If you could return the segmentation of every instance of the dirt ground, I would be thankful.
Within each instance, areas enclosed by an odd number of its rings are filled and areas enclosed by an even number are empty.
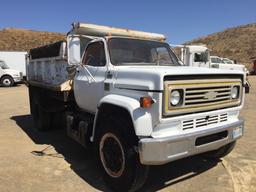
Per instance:
[[[41,191],[55,192],[92,191],[109,191],[103,181],[91,151],[85,149],[71,139],[67,138],[63,130],[55,130],[48,132],[41,133],[34,131],[32,119],[30,115],[27,88],[23,85],[10,88],[0,88],[0,192],[19,192],[24,191],[28,192]],[[156,166],[151,168],[149,178],[145,186],[141,191],[174,191],[179,192],[204,191],[216,192],[225,191],[236,192],[245,191],[256,192],[256,96],[256,77],[253,76],[249,78],[252,85],[251,93],[247,95],[245,105],[241,115],[246,121],[244,134],[243,138],[239,140],[236,147],[232,153],[219,161],[207,161],[197,156],[173,162],[163,166]],[[45,153],[37,153],[42,150]]]

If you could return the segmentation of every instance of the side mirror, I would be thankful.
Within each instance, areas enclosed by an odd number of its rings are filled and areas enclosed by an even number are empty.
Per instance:
[[[72,36],[68,37],[68,61],[69,65],[77,65],[81,63],[80,45],[80,39],[79,37],[75,37]]]

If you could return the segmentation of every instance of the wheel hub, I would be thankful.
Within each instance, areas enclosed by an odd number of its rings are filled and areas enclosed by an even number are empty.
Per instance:
[[[9,79],[5,79],[4,78],[3,83],[5,86],[10,86],[11,85],[11,81]]]
[[[100,144],[100,156],[102,164],[104,168],[108,175],[109,175],[112,177],[120,177],[122,174],[124,170],[125,164],[125,160],[124,151],[122,145],[120,141],[114,134],[110,133],[106,133],[101,139]]]

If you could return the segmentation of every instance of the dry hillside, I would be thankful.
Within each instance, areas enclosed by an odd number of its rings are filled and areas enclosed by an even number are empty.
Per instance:
[[[243,63],[251,63],[250,58],[254,56],[256,56],[256,23],[252,24],[250,24],[236,27],[224,30],[224,31],[219,32],[193,40],[187,43],[188,44],[204,44],[208,46],[212,51],[211,55],[215,55],[223,57],[227,57],[238,61],[236,62]]]
[[[33,48],[37,47],[65,39],[65,35],[60,33],[46,32],[35,31],[29,30],[19,29],[9,28],[5,28],[7,29],[0,30],[0,51],[27,51]]]

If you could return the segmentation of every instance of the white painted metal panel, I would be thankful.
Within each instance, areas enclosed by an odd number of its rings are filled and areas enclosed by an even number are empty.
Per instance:
[[[38,83],[42,85],[43,85],[57,89],[60,89],[61,85],[67,82],[68,80],[68,73],[66,69],[68,65],[67,61],[63,59],[49,58],[43,58],[45,59],[40,59],[30,60],[28,66],[28,73],[27,78],[29,82]]]

